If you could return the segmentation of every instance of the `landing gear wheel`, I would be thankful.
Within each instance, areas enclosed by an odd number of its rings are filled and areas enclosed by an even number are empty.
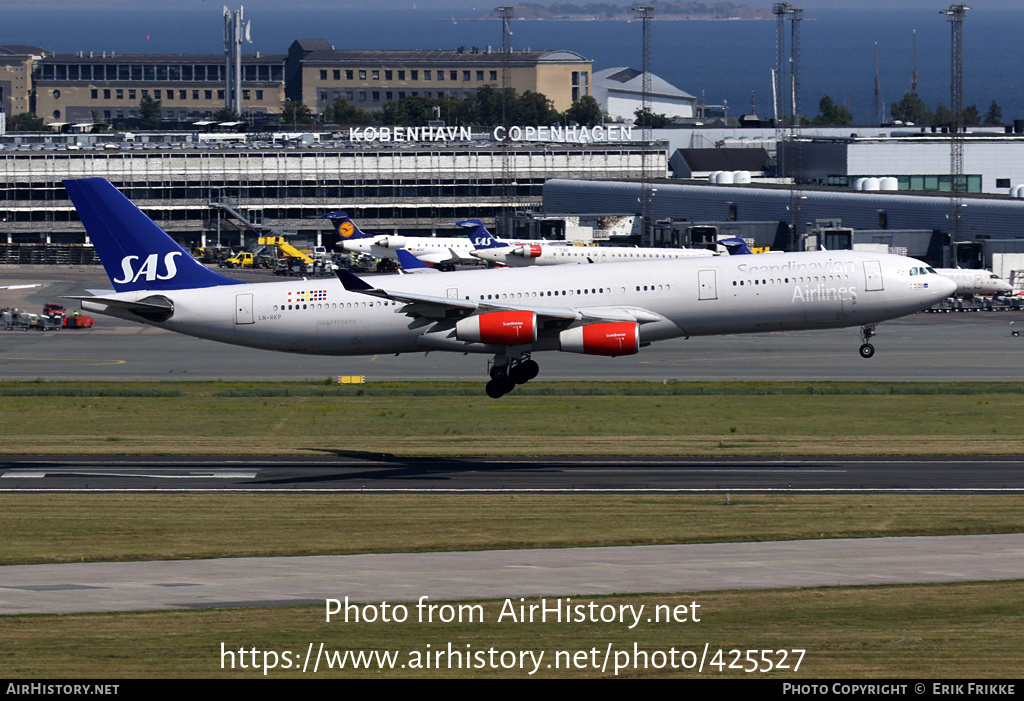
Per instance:
[[[509,379],[516,384],[523,384],[529,380],[524,371],[521,363],[512,367],[509,373]]]
[[[492,380],[495,381],[499,381],[507,379],[509,374],[508,371],[508,367],[504,365],[495,365],[491,367],[489,374]]]
[[[485,384],[485,391],[489,397],[496,399],[501,397],[511,391],[515,387],[515,383],[507,379],[493,379]]]
[[[536,378],[539,373],[539,364],[531,359],[527,359],[518,366],[520,370],[525,378],[524,382]]]
[[[859,347],[859,352],[861,357],[866,359],[871,357],[875,354],[875,349],[873,345],[869,343],[865,343]]]

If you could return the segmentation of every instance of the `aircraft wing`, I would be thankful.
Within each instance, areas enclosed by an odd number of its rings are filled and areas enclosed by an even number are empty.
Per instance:
[[[435,265],[449,263],[457,263],[462,261],[462,257],[457,254],[453,249],[448,248],[443,250],[435,250],[418,254],[414,254],[416,258],[424,263]]]
[[[346,290],[406,304],[400,311],[412,317],[433,320],[448,318],[459,318],[476,314],[504,311],[529,311],[546,320],[562,322],[567,325],[575,321],[583,321],[588,323],[605,322],[627,322],[648,323],[661,321],[663,317],[639,308],[617,307],[595,307],[587,308],[553,307],[492,301],[477,301],[461,298],[441,297],[376,288],[347,270],[338,270],[338,276]]]

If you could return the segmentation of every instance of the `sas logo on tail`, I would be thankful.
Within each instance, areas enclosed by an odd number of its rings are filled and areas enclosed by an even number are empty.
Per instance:
[[[115,283],[122,284],[134,283],[144,276],[147,281],[174,279],[177,272],[174,257],[182,255],[181,251],[173,251],[166,254],[163,261],[166,275],[158,275],[159,255],[155,253],[148,256],[136,272],[133,267],[134,262],[140,260],[139,256],[130,255],[123,258],[121,262],[123,278],[114,280]]]

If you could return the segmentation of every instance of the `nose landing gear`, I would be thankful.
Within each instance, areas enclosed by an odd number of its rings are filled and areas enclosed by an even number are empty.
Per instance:
[[[496,356],[489,371],[491,379],[485,386],[485,391],[490,398],[499,398],[514,389],[516,385],[525,383],[535,378],[539,373],[539,365],[530,358],[529,354],[524,354],[517,358],[508,358],[500,356]]]

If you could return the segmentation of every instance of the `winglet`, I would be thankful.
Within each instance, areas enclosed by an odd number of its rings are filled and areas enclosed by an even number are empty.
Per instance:
[[[347,291],[356,292],[366,292],[376,289],[348,270],[340,267],[337,271],[337,276]]]
[[[358,227],[349,217],[345,211],[332,211],[321,216],[330,220],[333,224],[335,228],[335,232],[339,235],[342,241],[359,239],[372,237],[371,235],[361,231]]]
[[[435,269],[427,265],[406,249],[396,249],[396,255],[402,270],[403,271],[409,273],[440,272]]]
[[[741,255],[752,254],[752,252],[743,239],[739,237],[732,237],[728,238],[720,239],[715,243],[726,247],[730,255]]]

